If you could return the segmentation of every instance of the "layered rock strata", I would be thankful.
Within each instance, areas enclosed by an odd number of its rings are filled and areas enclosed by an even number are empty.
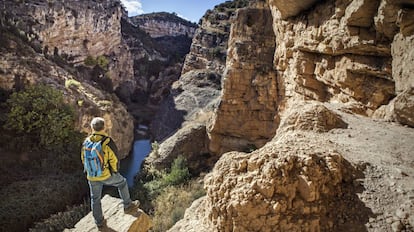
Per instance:
[[[130,50],[133,55],[134,73],[134,81],[136,85],[125,82],[116,90],[117,95],[125,102],[127,103],[129,111],[134,115],[138,123],[144,123],[148,125],[153,118],[159,107],[171,92],[172,83],[179,78],[185,55],[189,52],[190,47],[193,34],[179,33],[170,33],[166,31],[158,33],[166,33],[159,37],[153,38],[146,31],[144,24],[148,26],[149,21],[155,20],[155,24],[160,27],[167,27],[171,25],[179,24],[187,30],[195,30],[196,25],[191,23],[172,14],[164,13],[154,13],[151,14],[122,19],[122,34],[128,45]]]
[[[305,1],[299,5],[287,0],[254,1],[248,9],[240,10],[232,27],[223,82],[222,97],[209,128],[210,151],[223,154],[212,171],[205,179],[206,197],[196,201],[186,214],[185,218],[169,231],[197,231],[200,227],[207,231],[335,231],[366,230],[369,217],[375,218],[369,204],[380,207],[381,203],[370,200],[367,207],[356,194],[360,186],[354,180],[356,171],[343,157],[350,149],[338,152],[335,145],[322,134],[333,129],[347,128],[347,123],[324,104],[314,102],[328,102],[345,112],[367,116],[386,117],[409,126],[412,125],[412,83],[414,79],[411,73],[413,20],[409,15],[414,2],[381,0],[371,1],[357,0]],[[252,103],[262,103],[261,113],[268,110],[273,118],[253,117],[248,108],[258,104],[246,104],[254,92]],[[409,222],[410,215],[399,211],[401,222],[392,224],[393,231],[401,231],[405,228],[411,229]],[[258,146],[265,144],[262,148],[249,154],[233,151],[253,141]],[[260,73],[268,85],[258,90],[253,74]],[[271,17],[248,17],[249,12],[263,12],[269,6]],[[378,219],[373,219],[381,229],[392,229]],[[272,45],[262,38],[271,38],[268,25],[273,29]],[[251,136],[256,128],[261,128],[258,137]],[[376,146],[370,142],[358,142],[366,147]],[[254,35],[247,30],[251,25],[262,25],[253,27]],[[263,72],[263,62],[270,68]],[[260,126],[268,119],[266,128]],[[363,127],[363,123],[352,125]],[[395,154],[395,159],[402,154]],[[272,58],[266,59],[268,53]],[[241,35],[242,30],[246,36]]]
[[[210,149],[213,153],[217,153],[221,154],[226,151],[247,149],[249,146],[260,147],[264,145],[268,140],[274,136],[278,123],[278,116],[277,112],[281,97],[279,92],[281,88],[277,82],[276,73],[273,68],[273,59],[275,47],[275,36],[272,26],[272,19],[270,9],[265,7],[256,9],[252,8],[242,9],[237,12],[236,20],[231,29],[222,94],[218,108],[215,113],[214,121],[209,130],[209,136],[211,140]]]
[[[192,38],[197,28],[196,24],[185,20],[177,16],[177,15],[164,12],[158,12],[160,13],[145,14],[132,17],[131,20],[134,24],[138,25],[140,29],[144,30],[146,32],[152,37],[154,38],[166,36],[186,36]]]
[[[26,35],[22,30],[20,34],[14,34],[10,32],[21,30],[14,25],[10,25],[2,16],[1,19],[3,23],[1,29],[4,36],[3,42],[0,48],[0,88],[6,91],[16,91],[22,89],[26,86],[42,83],[46,84],[63,92],[65,100],[74,107],[78,117],[74,124],[79,131],[90,133],[90,120],[95,116],[102,116],[106,119],[109,133],[117,144],[119,149],[119,157],[124,158],[128,155],[132,147],[134,126],[133,119],[126,109],[125,105],[119,101],[117,97],[104,91],[97,87],[96,83],[84,82],[83,77],[77,72],[65,65],[58,65],[55,60],[47,57],[33,49],[30,44],[35,47],[34,42],[30,43],[26,40]]]
[[[194,35],[189,53],[186,57],[183,65],[180,79],[173,85],[172,92],[168,99],[161,105],[159,113],[157,114],[152,126],[152,132],[157,140],[164,140],[166,136],[171,135],[178,129],[183,122],[191,119],[195,112],[198,112],[206,106],[212,104],[217,98],[221,89],[221,81],[225,66],[225,62],[227,46],[231,22],[231,17],[236,9],[228,3],[224,3],[215,7],[222,10],[207,11],[201,20],[201,22]],[[183,101],[188,97],[190,100]],[[176,116],[171,118],[171,114]]]
[[[191,47],[190,52],[186,57],[180,79],[173,84],[171,95],[163,102],[157,115],[151,126],[151,130],[156,140],[161,142],[158,154],[151,153],[146,161],[147,166],[154,166],[161,169],[170,166],[170,161],[175,159],[178,155],[182,155],[188,159],[191,171],[195,173],[211,168],[218,157],[214,157],[210,152],[208,148],[209,138],[207,137],[206,126],[207,122],[211,119],[212,113],[217,107],[222,85],[222,77],[225,67],[225,62],[227,54],[227,45],[232,17],[237,9],[242,8],[248,4],[244,1],[238,0],[236,1],[223,3],[215,7],[215,10],[208,10],[200,22],[200,27],[196,30]],[[184,139],[179,137],[184,135]],[[188,149],[195,148],[195,150]]]
[[[275,65],[286,89],[285,93],[288,98],[302,98],[315,100],[348,103],[353,102],[365,107],[365,113],[369,115],[381,105],[386,104],[395,94],[395,85],[392,75],[390,41],[386,39],[381,39],[381,32],[374,27],[374,17],[377,13],[379,2],[356,1],[350,2],[326,2],[316,4],[312,10],[301,12],[300,16],[292,17],[285,19],[282,14],[286,5],[280,6],[280,1],[268,1],[272,11],[277,47],[275,53]]]
[[[208,10],[200,21],[200,26],[196,31],[191,45],[190,52],[186,57],[182,71],[182,75],[191,70],[207,69],[221,74],[224,72],[228,41],[231,23],[231,17],[236,9],[230,8],[224,3],[217,6],[215,10]]]
[[[133,65],[131,56],[125,43],[122,39],[121,30],[121,18],[125,13],[119,1],[90,1],[86,2],[72,1],[59,2],[37,1],[28,1],[16,4],[12,1],[5,1],[3,4],[3,9],[7,9],[7,20],[25,33],[30,42],[39,44],[45,55],[59,55],[67,58],[67,60],[76,65],[85,64],[85,60],[88,56],[94,58],[103,57],[107,60],[106,75],[111,79],[114,90],[120,83],[127,81],[132,80],[133,74]]]

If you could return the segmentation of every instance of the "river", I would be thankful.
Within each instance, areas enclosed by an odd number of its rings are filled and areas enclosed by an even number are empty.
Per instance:
[[[130,186],[131,188],[134,184],[134,177],[140,170],[141,164],[145,157],[150,153],[151,149],[151,141],[148,139],[143,139],[141,140],[136,140],[134,143],[133,147],[133,151],[131,155],[121,161],[120,166],[121,164],[120,172],[127,180],[129,188]]]

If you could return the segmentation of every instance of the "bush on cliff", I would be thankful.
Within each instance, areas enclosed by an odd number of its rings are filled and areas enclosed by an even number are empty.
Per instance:
[[[15,134],[11,144],[15,149],[24,150],[30,150],[42,148],[48,150],[61,149],[74,135],[73,124],[74,126],[74,112],[72,108],[64,102],[62,93],[50,87],[43,85],[34,85],[22,91],[13,93],[7,101],[8,111],[4,128]]]
[[[180,156],[174,160],[172,164],[170,172],[163,171],[161,172],[153,172],[154,179],[149,182],[144,184],[144,188],[148,191],[149,196],[153,199],[157,197],[166,187],[179,185],[185,183],[190,179],[190,175],[185,158]]]
[[[145,211],[150,212],[153,216],[154,228],[151,230],[155,232],[165,231],[172,226],[179,220],[183,218],[185,210],[189,207],[194,200],[204,195],[205,195],[202,182],[198,179],[191,179],[191,175],[188,169],[187,162],[183,156],[180,156],[174,160],[169,171],[160,171],[154,170],[148,171],[142,179],[136,180],[134,189],[132,191],[133,198],[138,198],[143,203],[142,207]]]
[[[81,202],[87,192],[87,185],[82,172],[82,167],[80,163],[79,148],[83,135],[74,130],[74,112],[70,105],[65,104],[62,93],[55,89],[44,85],[35,85],[10,94],[6,94],[1,100],[0,132],[2,136],[0,143],[0,151],[2,158],[0,165],[0,170],[2,174],[0,178],[0,193],[2,197],[0,201],[0,227],[5,231],[26,231],[35,222],[52,214],[65,209],[67,205],[72,205]]]

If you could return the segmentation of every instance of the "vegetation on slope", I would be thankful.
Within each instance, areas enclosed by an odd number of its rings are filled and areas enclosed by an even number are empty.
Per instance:
[[[72,205],[81,201],[87,186],[79,165],[79,145],[83,136],[74,130],[74,113],[70,106],[64,103],[62,93],[50,87],[42,85],[35,85],[9,95],[3,92],[1,112],[0,129],[2,136],[0,143],[0,150],[2,155],[0,184],[1,188],[0,193],[3,197],[0,200],[0,227],[6,231],[21,231],[25,230],[38,220],[49,217],[52,213],[64,210],[66,205]]]
[[[152,231],[157,232],[166,231],[171,227],[179,220],[183,218],[185,210],[189,207],[194,200],[204,195],[205,195],[202,182],[196,178],[192,178],[188,168],[186,159],[180,156],[172,162],[170,170],[159,171],[157,170],[152,170],[147,173],[141,173],[135,182],[135,187],[131,190],[133,198],[137,198],[140,199],[143,209],[152,215],[154,226]]]

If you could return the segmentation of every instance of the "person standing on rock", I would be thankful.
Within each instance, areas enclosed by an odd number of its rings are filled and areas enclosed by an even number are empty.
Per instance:
[[[90,191],[92,213],[96,224],[98,227],[102,227],[105,223],[102,211],[101,200],[102,190],[104,185],[117,187],[119,194],[123,201],[124,211],[126,213],[131,213],[139,207],[139,201],[132,201],[130,197],[129,191],[126,179],[119,173],[119,162],[116,154],[117,152],[117,147],[113,140],[105,132],[105,122],[103,118],[99,117],[92,118],[91,124],[92,134],[86,138],[83,144],[81,154],[81,159],[86,173]]]

